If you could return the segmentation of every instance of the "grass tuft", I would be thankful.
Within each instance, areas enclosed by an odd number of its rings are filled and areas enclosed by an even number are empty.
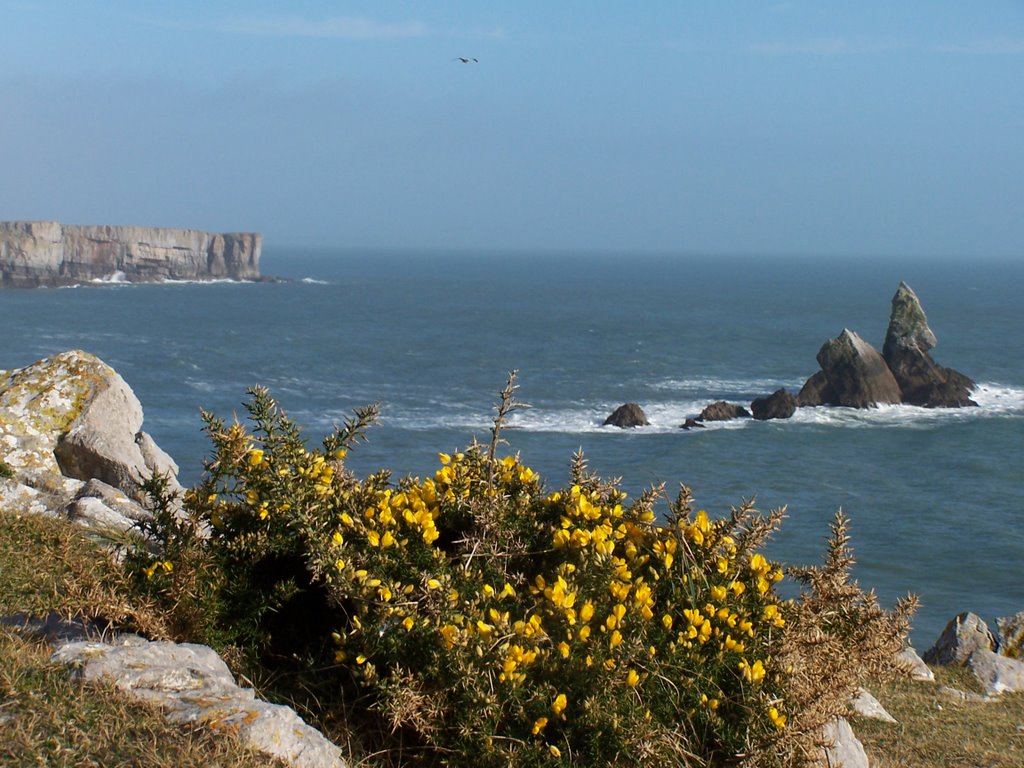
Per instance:
[[[898,722],[893,724],[855,717],[852,722],[855,732],[864,745],[873,768],[1021,768],[1024,764],[1024,693],[1008,694],[988,701],[960,700],[939,690],[944,687],[975,694],[978,688],[968,670],[963,669],[936,668],[936,684],[901,680],[872,686],[872,690],[886,709]]]
[[[50,661],[51,647],[28,638],[12,627],[0,624],[0,764],[7,766],[80,766],[173,768],[252,768],[284,765],[249,750],[227,735],[210,733],[202,729],[168,724],[158,708],[129,699],[109,684],[83,686],[71,677],[66,669]],[[144,606],[125,597],[124,578],[119,567],[79,529],[64,520],[0,511],[0,616],[45,616],[55,613],[104,621],[128,622],[159,628]]]

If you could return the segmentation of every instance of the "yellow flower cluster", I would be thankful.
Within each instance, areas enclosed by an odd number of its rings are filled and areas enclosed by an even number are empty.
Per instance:
[[[555,759],[562,753],[554,743],[599,699],[638,709],[645,723],[666,706],[708,724],[745,715],[753,698],[762,700],[762,716],[769,729],[783,729],[786,717],[773,675],[771,632],[785,626],[784,609],[772,590],[782,572],[761,554],[745,552],[723,520],[711,520],[704,511],[659,525],[649,502],[627,504],[626,495],[610,486],[578,481],[564,491],[541,495],[540,478],[513,455],[492,461],[479,449],[438,456],[440,465],[431,478],[409,478],[393,486],[385,476],[335,482],[339,457],[306,452],[286,462],[266,448],[250,447],[244,455],[244,483],[231,491],[253,521],[276,520],[278,510],[323,505],[333,522],[323,543],[326,579],[338,603],[346,606],[348,621],[333,634],[337,659],[368,687],[398,684],[393,676],[410,667],[435,686],[463,686],[468,707],[484,707],[497,730],[483,742],[492,750],[500,734],[530,740]],[[208,505],[225,519],[231,505],[213,494]],[[280,481],[300,488],[283,504],[277,489]],[[504,510],[502,518],[479,518],[481,508]],[[608,715],[611,731],[622,728],[618,715]]]

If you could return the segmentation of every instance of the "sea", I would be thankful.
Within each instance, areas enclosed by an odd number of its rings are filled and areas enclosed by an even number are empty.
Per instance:
[[[620,480],[631,497],[662,482],[671,497],[682,483],[692,488],[698,505],[714,517],[749,499],[764,511],[784,506],[787,518],[768,546],[769,556],[795,566],[820,563],[832,518],[840,507],[850,517],[856,579],[886,606],[911,591],[922,600],[911,638],[924,651],[956,613],[971,610],[990,622],[1024,608],[1024,261],[605,253],[405,252],[293,248],[267,244],[262,269],[289,282],[132,284],[114,280],[75,288],[0,291],[0,368],[21,367],[50,354],[77,347],[97,355],[120,372],[143,404],[146,431],[178,462],[185,485],[199,480],[210,451],[199,410],[243,419],[247,387],[265,385],[313,445],[361,405],[380,403],[381,422],[347,460],[360,476],[388,467],[396,476],[433,474],[439,454],[488,440],[498,394],[514,369],[523,408],[508,420],[503,451],[516,452],[554,489],[567,484],[572,455],[582,449],[593,472]],[[683,421],[717,399],[744,404],[784,386],[794,393],[818,367],[814,357],[823,343],[848,327],[881,350],[892,298],[901,280],[916,291],[939,342],[932,357],[978,381],[977,408],[931,410],[907,406],[800,409],[791,420],[709,423],[705,429],[681,430]],[[625,402],[640,403],[652,425],[627,431],[601,425],[608,413]]]

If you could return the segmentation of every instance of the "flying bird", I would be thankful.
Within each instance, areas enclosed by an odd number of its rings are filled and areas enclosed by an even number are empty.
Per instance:
[[[465,64],[471,63],[478,63],[478,59],[470,57],[463,57],[459,56],[452,60]]]

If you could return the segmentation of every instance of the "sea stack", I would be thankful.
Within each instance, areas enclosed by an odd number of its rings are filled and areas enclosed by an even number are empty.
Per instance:
[[[806,381],[797,398],[798,406],[805,407],[825,405],[866,408],[899,403],[929,407],[957,407],[978,405],[968,396],[976,385],[971,379],[958,371],[940,366],[933,361],[928,351],[936,345],[936,337],[930,328],[918,298],[905,282],[901,282],[893,299],[890,320],[882,354],[852,331],[845,328],[839,336],[826,342],[816,356],[821,369]]]
[[[901,282],[892,300],[892,310],[882,355],[902,391],[903,402],[926,407],[957,407],[978,405],[969,396],[976,385],[969,377],[953,369],[942,367],[935,363],[928,352],[937,344],[937,339],[928,325],[926,316],[916,295],[905,282]]]

